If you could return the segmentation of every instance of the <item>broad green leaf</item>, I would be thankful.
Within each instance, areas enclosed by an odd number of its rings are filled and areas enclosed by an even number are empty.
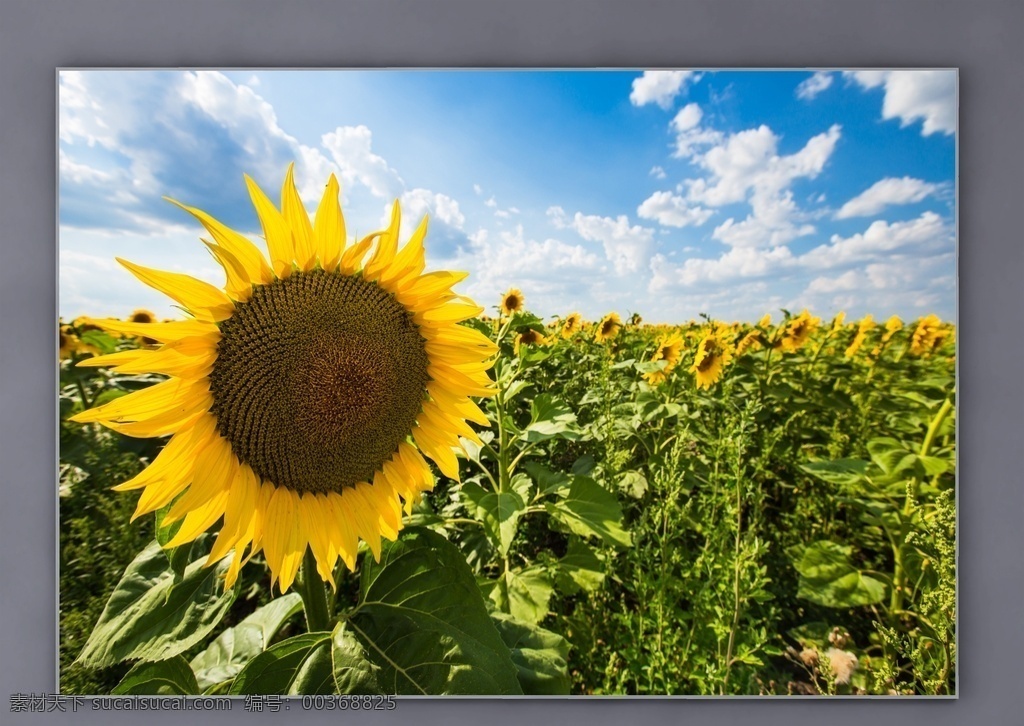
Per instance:
[[[363,558],[360,604],[347,620],[347,626],[364,649],[366,656],[379,670],[378,682],[387,694],[461,694],[496,695],[521,693],[510,655],[490,619],[480,590],[460,550],[436,533],[422,529],[404,530],[399,540],[384,546],[379,564]]]
[[[516,379],[509,384],[505,392],[504,399],[507,403],[512,400],[529,385],[532,385],[528,382],[521,379]]]
[[[568,493],[571,483],[570,477],[562,472],[556,472],[537,462],[529,461],[522,465],[536,484],[541,495],[556,494],[563,496]]]
[[[190,665],[195,673],[200,688],[204,690],[217,683],[232,679],[249,660],[265,650],[282,625],[302,609],[301,597],[293,592],[276,598],[247,617],[234,627],[224,631],[202,652],[193,658]]]
[[[873,461],[887,474],[896,474],[914,465],[916,457],[905,449],[903,444],[895,439],[887,437],[873,439],[866,444]]]
[[[201,641],[214,629],[230,608],[236,597],[235,589],[224,590],[223,578],[229,563],[229,557],[210,567],[203,567],[203,562],[196,562],[188,566],[181,581],[176,583],[161,546],[154,541],[144,549],[128,567],[109,599],[97,623],[76,662],[88,668],[99,668],[130,659],[163,660],[184,652]]]
[[[80,339],[82,343],[96,347],[102,355],[106,355],[115,352],[117,345],[117,341],[106,332],[97,330],[90,330],[82,334]]]
[[[336,693],[351,695],[382,694],[386,691],[380,686],[379,678],[381,670],[372,662],[361,643],[352,633],[346,622],[341,622],[335,629],[332,639],[332,659],[333,675]]]
[[[537,442],[559,437],[571,440],[576,440],[582,437],[576,423],[576,414],[562,401],[549,394],[539,394],[531,404],[531,422],[523,431],[522,438],[528,442]]]
[[[618,485],[620,490],[635,499],[639,499],[643,497],[647,490],[648,486],[648,482],[645,476],[641,473],[637,471],[626,471],[619,481]]]
[[[195,676],[187,661],[180,655],[176,655],[169,659],[154,662],[142,661],[135,665],[111,692],[116,695],[195,695],[201,692]]]
[[[621,507],[615,496],[589,477],[574,476],[568,493],[565,498],[553,503],[545,503],[545,509],[577,535],[601,537],[609,546],[630,547],[632,537],[621,527],[622,515]]]
[[[315,652],[330,641],[331,634],[326,632],[315,632],[298,635],[280,642],[270,647],[247,662],[235,678],[230,690],[231,695],[261,694],[266,695],[283,695],[292,693],[293,684],[300,673],[303,665]]]
[[[491,616],[504,642],[511,650],[511,657],[518,671],[518,680],[525,695],[568,695],[570,690],[567,662],[570,646],[564,638],[548,630],[520,621],[505,613],[492,612]]]
[[[501,609],[505,609],[503,599],[507,596],[508,608],[514,617],[529,623],[538,623],[548,615],[549,602],[553,592],[553,581],[546,568],[539,566],[532,566],[521,570],[509,570],[503,576],[490,591],[491,599]]]
[[[312,650],[310,654],[297,669],[294,678],[289,686],[288,695],[321,695],[332,694],[336,692],[333,662],[333,651],[331,640],[327,640]]]
[[[937,476],[945,472],[949,469],[949,465],[947,461],[938,457],[928,456],[917,456],[917,462],[926,476]]]
[[[559,589],[569,594],[574,594],[580,589],[592,591],[598,588],[602,583],[605,576],[603,564],[594,550],[577,537],[570,537],[567,553],[557,563],[558,567],[556,577]]]
[[[850,562],[851,547],[824,540],[804,548],[794,563],[800,577],[797,596],[828,607],[851,607],[873,604],[883,601],[886,584],[857,570]]]
[[[869,462],[857,459],[838,459],[829,461],[815,461],[800,466],[804,471],[824,481],[845,486],[853,486],[863,480],[870,465]]]
[[[517,491],[501,492],[487,492],[481,487],[471,482],[463,482],[462,491],[468,499],[473,508],[473,516],[483,522],[490,538],[503,557],[507,554],[516,533],[519,518],[526,507],[524,500]]]
[[[596,465],[596,460],[591,454],[585,454],[577,459],[573,464],[571,468],[571,473],[575,475],[590,476]]]

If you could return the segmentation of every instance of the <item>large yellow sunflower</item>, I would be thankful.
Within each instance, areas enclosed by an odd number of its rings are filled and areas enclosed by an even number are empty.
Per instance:
[[[695,375],[698,388],[710,388],[721,376],[732,355],[728,345],[719,332],[711,329],[702,339],[698,345],[691,370]]]
[[[598,325],[595,335],[596,342],[603,342],[615,337],[623,325],[620,318],[617,313],[613,312],[605,316]]]
[[[107,330],[156,339],[160,348],[123,351],[87,362],[125,372],[166,374],[170,379],[73,417],[75,421],[99,423],[132,437],[173,436],[149,467],[117,490],[142,490],[135,518],[174,501],[165,521],[182,521],[168,548],[187,543],[224,518],[207,565],[235,551],[226,577],[229,587],[237,578],[241,565],[260,549],[282,591],[291,587],[308,545],[322,578],[334,585],[332,572],[339,558],[353,569],[360,538],[378,558],[382,537],[393,541],[402,527],[402,501],[407,511],[434,480],[423,453],[447,476],[458,480],[457,437],[479,440],[465,419],[487,426],[487,419],[470,397],[494,394],[487,372],[497,348],[484,335],[457,324],[480,313],[481,308],[450,290],[466,273],[424,271],[425,218],[402,250],[398,246],[400,210],[396,200],[389,227],[348,247],[337,182],[332,174],[312,223],[299,197],[290,166],[284,182],[280,211],[248,176],[246,181],[270,251],[269,262],[253,243],[200,210],[179,205],[199,220],[214,240],[206,243],[228,276],[224,291],[187,275],[153,270],[120,260],[138,279],[170,296],[191,313],[192,319],[161,323],[95,321]]]

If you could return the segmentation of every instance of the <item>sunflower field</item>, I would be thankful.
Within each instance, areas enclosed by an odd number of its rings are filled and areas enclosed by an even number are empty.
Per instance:
[[[60,655],[62,692],[86,694],[356,694],[372,699],[394,694],[575,695],[950,695],[956,693],[955,329],[936,317],[823,321],[809,312],[773,311],[754,324],[701,318],[674,325],[648,325],[634,314],[589,321],[571,311],[548,321],[530,313],[522,290],[510,289],[486,311],[450,290],[462,277],[455,273],[422,273],[422,232],[398,250],[398,224],[349,247],[331,184],[313,222],[296,213],[289,172],[280,211],[251,188],[270,248],[270,264],[243,237],[187,207],[209,232],[230,281],[224,292],[125,263],[141,280],[172,295],[191,317],[162,323],[141,309],[125,320],[80,318],[60,326]],[[373,334],[344,333],[351,318]]]

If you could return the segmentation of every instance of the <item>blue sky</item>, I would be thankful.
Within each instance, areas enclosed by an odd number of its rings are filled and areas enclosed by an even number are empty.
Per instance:
[[[379,230],[395,198],[401,199],[406,237],[424,213],[429,215],[428,266],[470,271],[460,290],[489,308],[509,286],[522,288],[529,308],[545,317],[578,310],[592,320],[612,310],[658,322],[683,322],[704,313],[728,320],[754,320],[783,308],[829,316],[841,309],[852,315],[955,318],[955,72],[949,71],[129,71],[61,71],[59,141],[60,197],[60,315],[126,315],[139,306],[174,316],[170,301],[140,284],[113,260],[117,255],[147,266],[182,271],[221,285],[224,276],[200,242],[201,228],[162,196],[198,207],[254,238],[259,228],[241,177],[246,172],[277,198],[287,164],[294,161],[299,189],[312,212],[330,172],[339,175],[350,235]]]

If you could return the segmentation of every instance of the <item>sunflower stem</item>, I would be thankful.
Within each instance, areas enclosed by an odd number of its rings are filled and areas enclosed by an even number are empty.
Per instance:
[[[311,549],[307,548],[301,567],[297,585],[297,590],[303,603],[308,632],[323,632],[329,630],[330,615],[325,584],[317,571],[316,561]]]

